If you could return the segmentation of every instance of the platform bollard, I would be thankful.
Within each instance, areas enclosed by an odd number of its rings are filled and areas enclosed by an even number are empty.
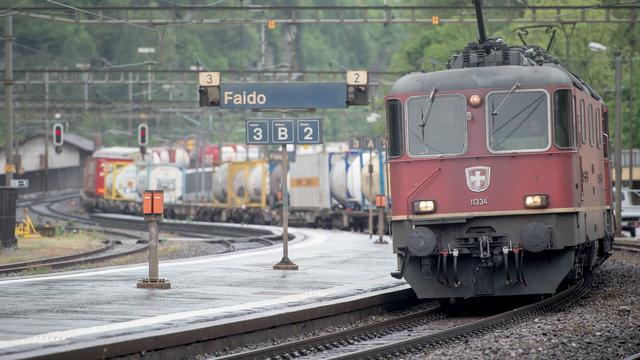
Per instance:
[[[159,262],[158,255],[159,235],[158,224],[163,220],[163,191],[159,190],[148,190],[144,192],[143,211],[145,221],[149,223],[149,277],[138,281],[137,288],[156,289],[169,289],[171,285],[169,281],[159,277]]]
[[[373,243],[378,244],[389,244],[384,238],[384,209],[386,206],[386,197],[379,193],[376,197],[376,206],[378,213],[378,239]]]

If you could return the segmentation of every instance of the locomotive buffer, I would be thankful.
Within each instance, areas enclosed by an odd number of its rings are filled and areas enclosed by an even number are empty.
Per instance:
[[[288,161],[287,144],[322,144],[322,119],[299,119],[287,118],[287,113],[293,110],[300,111],[315,111],[315,109],[345,108],[351,105],[368,105],[368,71],[347,71],[347,82],[285,83],[222,83],[220,72],[199,72],[199,96],[200,106],[218,106],[223,109],[240,109],[258,111],[278,111],[282,113],[282,119],[264,119],[248,120],[246,125],[248,145],[281,145],[282,153],[282,215],[283,237],[283,258],[272,268],[280,270],[297,270],[298,266],[288,257],[288,196],[287,181]]]

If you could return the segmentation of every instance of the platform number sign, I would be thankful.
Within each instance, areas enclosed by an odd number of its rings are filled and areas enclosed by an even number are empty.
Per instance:
[[[366,71],[347,71],[347,85],[364,85],[368,84],[368,72]]]
[[[387,145],[387,141],[385,136],[352,136],[348,138],[349,150],[371,150],[386,151]]]
[[[321,121],[317,119],[311,120],[296,120],[297,136],[297,144],[318,144],[322,143],[322,134]]]
[[[271,124],[272,136],[272,142],[275,144],[292,144],[295,142],[294,125],[294,120],[273,120]]]
[[[323,139],[322,134],[323,128],[321,119],[253,119],[246,122],[247,145],[284,144],[321,144]]]
[[[270,139],[269,132],[270,128],[268,120],[251,120],[246,123],[247,144],[270,144]]]
[[[197,75],[199,75],[199,85],[207,87],[208,86],[217,87],[215,86],[220,86],[220,72],[201,72]]]

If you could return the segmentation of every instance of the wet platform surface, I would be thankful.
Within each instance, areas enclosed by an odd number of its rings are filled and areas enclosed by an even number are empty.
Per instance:
[[[336,231],[291,229],[297,239],[290,243],[290,258],[300,266],[298,271],[273,270],[272,266],[282,258],[281,244],[266,248],[195,258],[160,262],[160,276],[171,280],[171,290],[148,290],[136,288],[136,280],[147,276],[148,269],[146,264],[64,273],[45,276],[0,280],[0,356],[15,355],[43,348],[51,349],[95,340],[216,320],[233,318],[301,305],[311,304],[398,286],[405,283],[389,277],[389,272],[395,270],[395,260],[390,245],[377,245],[365,235]]]

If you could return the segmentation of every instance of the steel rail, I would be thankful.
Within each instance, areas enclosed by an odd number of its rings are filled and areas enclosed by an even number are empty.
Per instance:
[[[417,353],[425,350],[430,347],[437,346],[453,341],[461,341],[471,336],[477,336],[489,331],[508,326],[513,323],[522,321],[536,314],[554,311],[572,304],[588,292],[592,284],[592,277],[587,277],[572,287],[545,300],[496,315],[441,331],[413,338],[347,354],[330,358],[334,360],[359,359],[371,359],[395,357],[412,353]]]
[[[74,266],[99,263],[108,260],[137,254],[148,250],[148,244],[124,251],[98,256],[93,256],[111,249],[113,245],[113,240],[109,245],[101,248],[77,254],[18,263],[0,265],[0,274],[8,274],[45,268],[56,269]],[[28,207],[31,212],[40,216],[64,220],[73,219],[89,228],[99,225],[105,226],[89,218],[62,212],[54,208],[54,203],[71,199],[78,198],[78,194],[62,194],[52,198],[44,199],[34,199],[20,202],[20,206]],[[227,238],[209,240],[205,242],[221,244],[227,248],[225,252],[229,252],[235,249],[232,243],[236,241],[247,241],[256,242],[265,246],[274,245],[270,240],[276,240],[279,235],[271,234],[263,234],[267,231],[240,228],[233,230],[221,227],[216,229],[224,229],[223,233]],[[102,233],[137,239],[141,236],[131,234],[130,231],[121,231],[102,229]],[[168,228],[180,233],[182,229],[195,230],[186,224],[174,224]],[[129,223],[129,228],[133,227],[133,230],[140,230],[136,220],[126,220],[121,220]],[[211,235],[211,230],[209,226],[196,234],[205,236]],[[47,212],[33,208],[40,205],[45,205]],[[249,233],[248,236],[238,238],[238,234]],[[121,224],[114,224],[113,227],[122,228]],[[213,230],[219,235],[220,230]]]
[[[623,359],[624,360],[640,360],[640,353],[636,353],[636,354],[631,355]]]
[[[74,254],[40,259],[28,261],[10,263],[6,264],[0,264],[0,274],[10,272],[16,271],[20,271],[51,263],[55,263],[65,261],[72,260],[84,257],[95,255],[113,248],[114,243],[110,241],[107,244],[99,248],[87,251]]]
[[[278,358],[284,358],[286,359],[308,354],[317,351],[339,347],[384,336],[391,332],[396,332],[426,324],[426,323],[446,317],[446,313],[440,308],[433,308],[406,315],[329,334],[317,336],[296,341],[240,353],[217,357],[216,360],[228,360]]]
[[[50,258],[41,260],[40,263],[33,265],[12,267],[8,268],[0,269],[0,274],[6,274],[26,271],[29,270],[35,270],[44,268],[57,269],[80,265],[93,264],[113,259],[137,254],[148,250],[148,244],[146,244],[136,248],[125,251],[94,257],[86,257],[91,255],[90,252],[76,255],[77,256],[83,256],[83,258],[78,258],[70,260],[60,261],[55,261],[57,258]],[[98,249],[101,251],[105,251],[107,249]]]
[[[614,245],[613,248],[614,250],[627,251],[627,252],[640,253],[640,244],[626,244],[622,245]]]

